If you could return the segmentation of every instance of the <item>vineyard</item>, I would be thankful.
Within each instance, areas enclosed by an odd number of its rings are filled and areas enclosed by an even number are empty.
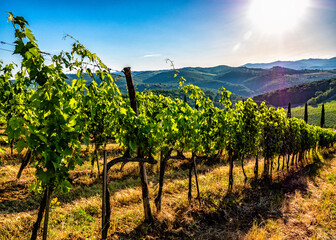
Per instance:
[[[116,191],[118,184],[126,184],[122,187],[140,186],[143,220],[149,226],[157,226],[158,217],[167,205],[164,201],[165,196],[176,193],[176,200],[181,195],[187,196],[186,202],[177,203],[170,195],[171,204],[187,204],[212,209],[210,202],[216,205],[215,195],[225,190],[227,196],[232,195],[239,199],[236,188],[248,190],[247,185],[273,185],[274,181],[318,163],[320,151],[325,152],[333,148],[336,141],[336,132],[330,129],[309,125],[304,120],[290,117],[284,110],[267,107],[263,102],[259,105],[251,99],[240,101],[233,106],[230,100],[230,92],[223,88],[219,89],[221,108],[217,108],[198,86],[190,85],[175,69],[175,79],[184,94],[184,100],[170,98],[148,92],[135,92],[130,68],[123,68],[128,90],[128,97],[123,96],[115,83],[115,77],[99,57],[71,36],[66,37],[74,41],[71,51],[53,55],[51,64],[46,64],[44,54],[40,50],[26,20],[8,13],[15,32],[15,54],[21,56],[22,61],[19,65],[11,64],[0,64],[0,116],[4,130],[1,134],[1,165],[6,165],[11,161],[21,160],[16,176],[18,180],[27,171],[31,172],[29,190],[38,196],[40,202],[34,223],[28,224],[15,234],[6,229],[1,229],[0,234],[5,238],[22,238],[19,232],[30,233],[30,239],[56,237],[48,228],[49,224],[54,229],[60,220],[56,218],[58,202],[56,196],[69,204],[68,195],[80,189],[75,188],[78,170],[92,171],[88,182],[99,183],[100,189],[93,192],[100,197],[101,209],[90,210],[96,216],[99,212],[100,226],[95,226],[95,235],[78,236],[69,234],[66,238],[108,238],[118,231],[118,224],[113,216],[117,210],[110,206],[119,201],[120,212],[129,210],[122,209],[123,203],[117,199]],[[219,186],[212,194],[206,194],[207,179],[217,178]],[[78,210],[76,219],[83,221],[94,221],[84,210]],[[66,72],[75,72],[77,76],[69,86],[66,82]],[[93,79],[88,86],[83,78],[87,74]],[[224,187],[219,183],[224,181],[228,185]],[[121,174],[121,179],[111,176]],[[138,195],[130,193],[129,199]],[[186,234],[174,237],[186,238]],[[180,181],[172,181],[173,176]],[[163,232],[164,224],[159,224]],[[182,194],[175,192],[184,189]],[[220,203],[229,205],[229,201]],[[194,107],[187,103],[194,102]],[[222,174],[216,175],[217,170]]]
[[[336,106],[335,105],[336,103],[335,99],[324,104],[325,106],[325,115],[329,117],[326,118],[326,124],[325,122],[326,127],[334,128],[335,130],[335,123],[334,119],[336,119],[335,112],[334,110]],[[321,113],[322,104],[319,104],[315,106],[310,106],[308,107],[309,115],[308,123],[312,125],[320,125]],[[302,118],[303,120],[304,114],[304,106],[297,106],[299,107],[292,108],[292,116],[298,118]]]

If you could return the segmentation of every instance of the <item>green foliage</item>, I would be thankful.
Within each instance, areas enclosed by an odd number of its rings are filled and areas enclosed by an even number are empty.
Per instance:
[[[27,27],[27,22],[21,17],[16,17],[10,13],[8,19],[12,22],[15,29],[15,53],[22,57],[20,69],[15,76],[15,81],[10,81],[13,65],[8,65],[0,69],[1,116],[6,119],[6,129],[9,139],[18,139],[15,146],[20,153],[26,147],[32,152],[33,158],[31,163],[36,169],[36,182],[31,188],[39,192],[50,188],[66,192],[70,190],[71,185],[68,181],[69,173],[77,164],[81,164],[80,153],[82,140],[89,145],[90,140],[101,145],[111,137],[132,155],[141,148],[141,157],[151,158],[161,152],[166,155],[173,150],[191,152],[195,155],[213,156],[224,149],[229,155],[231,160],[241,160],[246,156],[262,155],[266,161],[265,166],[267,173],[273,171],[267,162],[277,155],[302,153],[317,146],[322,147],[329,147],[336,142],[336,134],[333,130],[311,126],[296,118],[287,118],[283,109],[268,108],[264,102],[259,106],[251,99],[240,101],[233,107],[230,98],[231,93],[224,88],[218,90],[218,98],[221,108],[216,107],[211,99],[197,86],[186,83],[186,79],[180,76],[180,72],[174,69],[176,84],[191,103],[197,104],[195,108],[178,98],[174,99],[148,91],[137,94],[138,106],[138,115],[133,110],[128,99],[124,98],[105,64],[75,39],[70,53],[64,52],[54,56],[52,64],[46,65],[33,35]],[[66,81],[65,69],[76,72],[76,77],[70,86]],[[84,210],[78,209],[77,216],[91,222]],[[96,66],[97,70],[88,68],[84,62],[88,62]],[[90,76],[91,82],[86,86],[84,76]],[[35,89],[29,88],[34,84]]]
[[[16,148],[20,151],[27,147],[32,151],[38,180],[35,189],[41,189],[51,185],[67,192],[71,185],[67,182],[68,172],[81,162],[79,155],[81,139],[88,145],[90,140],[102,144],[112,137],[123,147],[133,152],[140,146],[144,155],[150,157],[160,151],[166,152],[170,149],[190,151],[200,155],[213,155],[218,151],[225,150],[236,159],[241,159],[247,155],[261,154],[267,159],[281,153],[297,153],[305,148],[304,142],[309,142],[308,146],[317,145],[317,140],[308,133],[316,131],[296,119],[287,119],[283,111],[267,107],[264,103],[259,106],[251,99],[238,102],[234,109],[230,100],[230,92],[223,89],[218,90],[218,99],[221,109],[215,107],[213,102],[197,85],[185,84],[186,80],[174,67],[174,77],[182,92],[189,100],[197,105],[198,110],[179,99],[166,97],[147,92],[138,95],[139,113],[137,118],[127,99],[123,98],[107,67],[99,58],[70,36],[74,41],[71,53],[63,52],[57,56],[53,56],[53,64],[46,65],[32,33],[27,27],[27,23],[22,17],[16,17],[10,13],[9,18],[15,29],[15,54],[22,56],[22,62],[14,82],[10,81],[13,64],[1,68],[1,87],[2,97],[1,114],[7,118],[7,132],[10,139],[17,139]],[[73,79],[71,87],[67,84],[64,69],[76,71],[77,78]],[[332,142],[333,136],[328,132],[319,136],[320,143]],[[97,70],[91,70],[84,62],[92,63]],[[84,76],[91,77],[90,85],[86,86]],[[34,90],[28,89],[31,84],[37,85]]]
[[[14,53],[20,55],[22,58],[20,69],[13,84],[15,86],[21,86],[13,89],[21,89],[17,92],[23,104],[17,104],[21,107],[20,114],[12,114],[9,119],[6,131],[10,138],[20,139],[15,146],[20,152],[24,148],[28,148],[32,151],[33,159],[32,163],[36,168],[37,181],[32,188],[40,192],[47,187],[67,192],[71,186],[67,180],[69,170],[74,169],[75,165],[81,162],[79,157],[80,147],[79,135],[81,134],[83,124],[78,117],[81,113],[78,107],[78,103],[74,97],[83,90],[81,87],[75,86],[71,87],[64,81],[66,77],[63,72],[62,59],[62,54],[58,56],[53,56],[53,64],[49,65],[44,65],[44,59],[39,50],[35,39],[30,30],[26,27],[27,23],[23,18],[14,16],[10,13],[9,18],[12,22],[15,29],[15,49]],[[28,87],[32,84],[38,84],[36,91],[28,90]],[[12,107],[16,105],[11,102],[6,105]]]
[[[325,122],[325,127],[330,128],[336,128],[336,110],[335,112],[336,106],[336,101],[335,100],[324,103],[325,111],[325,117],[326,115]],[[308,124],[320,126],[322,104],[317,104],[319,105],[308,105],[308,112],[309,116],[308,120]],[[298,118],[303,119],[304,117],[304,106],[297,106],[299,107],[292,108],[292,116]]]

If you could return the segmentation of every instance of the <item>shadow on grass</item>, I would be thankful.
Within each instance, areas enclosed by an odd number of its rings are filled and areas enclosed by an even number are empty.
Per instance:
[[[24,212],[33,210],[38,209],[42,197],[37,194],[30,193],[27,189],[27,185],[14,181],[10,181],[5,184],[0,190],[0,214],[6,214]]]
[[[4,154],[0,156],[0,166],[7,165],[15,166],[19,164],[21,164],[22,160],[24,156],[24,154],[14,152],[13,154]]]
[[[28,186],[14,180],[12,181],[7,181],[0,186],[0,214],[13,213],[18,213],[35,210],[39,208],[41,197],[40,195],[29,191]],[[91,168],[73,171],[70,175],[69,181],[72,183],[73,188],[69,193],[63,194],[59,193],[54,195],[62,204],[69,203],[78,199],[94,197],[98,195],[102,196],[102,179],[96,177],[97,172],[92,172]],[[119,167],[111,169],[109,175],[109,182],[111,197],[112,199],[114,194],[125,189],[137,187],[141,186],[138,170],[138,166],[134,165],[126,169],[128,170],[123,169],[120,175]],[[166,181],[178,179],[187,179],[188,175],[187,171],[188,163],[184,160],[171,160],[165,175]],[[10,165],[14,166],[20,164],[24,155],[16,153],[12,155],[7,155],[1,159],[2,164]],[[154,173],[154,166],[148,166],[148,178],[154,185],[158,185],[158,173]],[[202,174],[210,169],[215,169],[219,165],[213,165],[204,170],[200,166],[199,173]],[[185,168],[179,168],[182,164],[187,164]],[[85,154],[83,154],[83,158],[87,160]],[[119,151],[121,149],[114,149],[115,151]],[[176,163],[179,167],[176,169]]]
[[[63,203],[68,203],[77,199],[83,198],[87,198],[98,195],[102,194],[102,178],[92,178],[89,171],[80,171],[82,172],[77,172],[71,176],[73,183],[73,188],[70,193],[64,194],[60,194],[57,198]],[[135,165],[123,172],[121,176],[119,176],[120,170],[119,172],[118,168],[111,169],[110,174],[109,172],[108,182],[110,189],[111,198],[113,198],[113,195],[118,192],[127,189],[141,186],[141,183],[138,171],[138,167],[139,166]],[[188,179],[188,170],[181,171],[169,171],[167,170],[165,176],[165,181],[176,180],[176,179],[183,180]],[[154,174],[153,171],[148,168],[148,173],[152,173],[148,175],[148,180],[154,184],[154,185],[158,184],[158,174]],[[202,174],[206,172],[210,169],[215,169],[219,166],[217,165],[212,166],[198,172]],[[170,170],[175,169],[175,166],[170,166]]]
[[[303,195],[307,194],[309,180],[313,180],[318,175],[321,168],[333,157],[334,152],[321,153],[326,161],[322,162],[317,159],[312,163],[300,168],[291,170],[284,176],[280,177],[271,184],[261,180],[251,182],[251,187],[235,192],[229,194],[221,192],[215,194],[210,192],[203,194],[201,206],[198,206],[198,201],[194,200],[191,206],[185,206],[180,209],[175,210],[175,219],[170,222],[166,220],[161,221],[156,219],[153,224],[143,223],[128,233],[117,232],[112,235],[112,239],[216,239],[242,239],[254,225],[264,224],[269,219],[282,219],[286,224],[287,220],[282,211],[282,207],[286,200],[298,191]]]

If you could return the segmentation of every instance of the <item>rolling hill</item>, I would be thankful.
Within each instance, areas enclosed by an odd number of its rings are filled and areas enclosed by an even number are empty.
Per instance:
[[[217,92],[219,88],[223,87],[235,94],[247,97],[251,97],[272,91],[299,84],[312,82],[324,79],[336,78],[336,71],[329,70],[325,71],[317,70],[297,70],[280,67],[274,67],[270,69],[253,69],[245,67],[231,67],[223,65],[219,66],[206,68],[195,67],[191,67],[179,69],[179,76],[183,76],[187,81],[186,83],[190,83],[198,86],[205,90]],[[138,91],[142,91],[152,89],[176,89],[178,85],[178,78],[174,78],[175,73],[174,70],[159,70],[157,71],[134,71],[133,76],[134,82]],[[126,92],[126,84],[124,78],[119,78],[116,82],[122,92]],[[68,78],[69,83],[77,76],[69,73]],[[90,83],[89,77],[85,77]]]
[[[299,84],[306,83],[336,77],[336,71],[304,70],[297,70],[279,67],[274,67],[270,69],[252,69],[244,67],[231,67],[223,65],[211,68],[185,68],[179,69],[179,76],[183,76],[187,81],[187,82],[198,86],[205,90],[217,91],[219,87],[224,87],[233,93],[246,97],[251,97],[279,89]],[[171,89],[177,87],[177,80],[174,76],[175,72],[172,70],[163,70],[165,71],[139,72],[134,72],[134,80],[136,85],[146,84],[148,89],[156,88]]]
[[[253,97],[254,100],[258,102],[265,101],[270,104],[276,107],[282,107],[287,106],[289,102],[295,105],[300,104],[304,104],[308,101],[308,104],[312,105],[326,101],[336,98],[336,78],[331,79],[323,80],[302,84],[296,85],[290,87],[277,90]]]

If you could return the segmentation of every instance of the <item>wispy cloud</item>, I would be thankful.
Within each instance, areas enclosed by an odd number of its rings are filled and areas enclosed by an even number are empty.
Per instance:
[[[252,35],[252,31],[249,31],[245,33],[244,38],[245,41],[250,39]]]
[[[160,54],[149,54],[142,56],[145,58],[155,57],[159,57],[162,55]]]
[[[242,43],[238,43],[233,47],[232,51],[235,52],[240,48],[241,44]]]

